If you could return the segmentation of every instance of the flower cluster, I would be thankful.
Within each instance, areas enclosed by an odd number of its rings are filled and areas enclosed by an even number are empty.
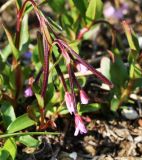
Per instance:
[[[77,136],[80,131],[81,135],[82,133],[86,133],[87,131],[81,117],[77,112],[76,103],[77,105],[74,89],[74,85],[76,85],[78,89],[80,96],[80,100],[82,104],[88,104],[89,100],[89,98],[87,94],[81,87],[75,75],[73,68],[75,66],[77,70],[84,73],[85,72],[88,70],[89,70],[96,76],[105,83],[109,85],[111,87],[113,86],[111,82],[108,79],[95,69],[78,55],[75,51],[71,49],[67,43],[60,39],[56,39],[54,42],[59,48],[65,60],[69,76],[70,88],[71,91],[68,91],[67,88],[63,74],[60,72],[59,76],[64,87],[65,93],[65,99],[66,105],[70,114],[74,114],[75,120],[75,127],[76,129],[74,135]]]
[[[59,37],[53,30],[48,21],[39,10],[35,1],[31,0],[26,0],[23,5],[18,14],[17,29],[17,36],[15,37],[19,37],[19,31],[21,27],[21,22],[25,8],[26,4],[29,2],[33,5],[35,13],[36,13],[40,26],[40,31],[38,35],[38,38],[43,45],[40,44],[42,48],[44,55],[43,65],[37,77],[33,83],[37,82],[42,72],[43,72],[43,83],[41,91],[41,97],[44,99],[48,82],[49,70],[49,63],[50,63],[49,59],[52,53],[52,57],[53,61],[56,61],[56,58],[52,52],[52,49],[53,45],[59,46],[58,47],[60,53],[61,53],[65,60],[67,69],[68,70],[70,86],[70,90],[68,90],[64,77],[59,65],[57,64],[55,67],[56,71],[59,76],[64,88],[65,92],[65,99],[66,105],[70,114],[73,114],[75,118],[75,127],[76,129],[74,134],[75,136],[79,134],[79,131],[81,134],[87,132],[86,128],[80,115],[78,114],[77,109],[77,105],[76,98],[74,90],[74,86],[76,85],[78,89],[80,96],[80,100],[82,104],[88,104],[89,100],[89,98],[87,94],[80,85],[75,75],[74,70],[74,66],[75,66],[77,70],[84,73],[88,70],[89,70],[98,78],[105,83],[112,87],[112,83],[104,76],[90,65],[84,60],[73,50],[71,48],[66,42],[58,38]],[[40,106],[41,123],[41,127],[39,128],[44,128],[45,110],[44,106]],[[33,95],[32,88],[33,80],[32,83],[30,81],[28,87],[25,91],[25,97],[31,96]],[[79,33],[78,38],[79,40],[82,36],[82,35],[89,29],[86,28]],[[49,29],[53,32],[54,36],[50,35]]]

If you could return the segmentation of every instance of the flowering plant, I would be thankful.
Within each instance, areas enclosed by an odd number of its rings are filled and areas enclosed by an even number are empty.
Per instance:
[[[53,131],[58,130],[58,118],[65,118],[70,114],[72,119],[74,119],[74,135],[85,134],[88,132],[85,123],[86,120],[82,113],[93,112],[97,110],[106,108],[115,111],[127,101],[131,93],[138,87],[141,82],[141,57],[138,52],[140,52],[136,36],[126,21],[121,22],[131,50],[127,58],[128,60],[128,68],[122,61],[122,56],[114,44],[116,37],[115,32],[118,30],[108,22],[101,19],[103,11],[103,4],[101,0],[89,0],[91,1],[83,0],[82,2],[73,0],[68,2],[61,0],[58,5],[54,0],[53,1],[37,3],[33,0],[26,0],[23,2],[20,0],[16,0],[17,18],[14,36],[10,33],[5,24],[3,24],[3,28],[6,34],[8,41],[8,45],[0,51],[0,107],[2,123],[0,125],[2,126],[0,138],[4,138],[4,147],[1,148],[0,155],[5,156],[4,150],[9,158],[11,156],[14,160],[16,156],[16,143],[19,142],[29,147],[38,147],[42,142],[36,139],[33,135],[61,134],[54,132],[47,132],[49,129]],[[99,70],[88,63],[86,59],[81,56],[82,51],[81,46],[84,41],[90,37],[90,33],[94,35],[94,30],[98,30],[96,26],[102,24],[106,25],[111,31],[111,40],[112,51],[105,49],[105,53],[101,58]],[[96,86],[99,85],[99,89],[103,92],[107,91],[107,102],[99,101],[95,101],[95,96],[91,94],[86,86],[86,78],[83,77],[94,74]],[[28,19],[33,16],[34,13],[36,16],[35,20],[39,30],[36,33],[36,38],[32,41],[30,30],[30,25],[28,25]],[[57,14],[53,19],[46,15],[43,8],[45,3],[49,4],[50,8]],[[7,150],[10,145],[13,149],[13,153]],[[69,10],[70,15],[67,13],[66,6]],[[77,75],[81,74],[81,78]],[[35,132],[30,132],[31,130]]]

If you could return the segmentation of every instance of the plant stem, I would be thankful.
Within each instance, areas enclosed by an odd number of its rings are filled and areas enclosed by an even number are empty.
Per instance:
[[[50,135],[48,134],[53,135],[57,135],[61,133],[47,132],[30,132],[22,133],[18,132],[20,133],[10,133],[2,135],[0,135],[0,138],[5,138],[10,137],[19,136],[32,135]]]

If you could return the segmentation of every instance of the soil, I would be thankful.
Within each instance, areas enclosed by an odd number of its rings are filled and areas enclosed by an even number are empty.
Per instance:
[[[59,136],[50,136],[40,137],[43,142],[41,146],[36,150],[31,148],[23,148],[21,153],[17,155],[17,160],[21,160],[23,156],[27,160],[47,160],[45,159],[54,160],[110,160],[140,160],[142,153],[142,119],[140,118],[136,120],[131,121],[129,120],[125,120],[121,117],[113,119],[105,120],[108,118],[99,118],[103,115],[99,114],[97,116],[98,118],[92,118],[96,116],[96,115],[92,115],[92,117],[85,117],[92,120],[90,121],[92,122],[86,123],[89,132],[85,135],[73,136],[73,128],[66,130]]]

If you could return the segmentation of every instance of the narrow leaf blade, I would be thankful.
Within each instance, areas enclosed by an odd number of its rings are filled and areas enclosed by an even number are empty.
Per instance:
[[[102,14],[103,6],[102,0],[90,0],[88,7],[86,11],[86,20],[88,25],[90,25],[90,23],[94,20],[96,20],[100,18]]]
[[[17,60],[19,57],[19,52],[15,46],[13,39],[9,31],[3,26],[4,29],[6,34],[11,48],[14,56]]]

